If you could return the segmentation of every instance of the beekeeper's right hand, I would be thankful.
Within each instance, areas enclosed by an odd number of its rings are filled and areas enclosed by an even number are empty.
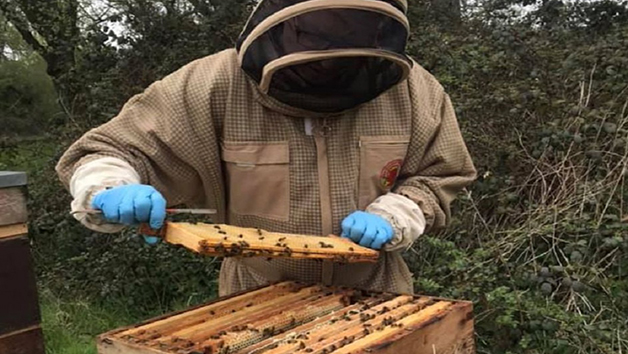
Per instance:
[[[148,185],[136,184],[128,184],[109,188],[96,194],[93,199],[91,204],[94,209],[102,210],[104,218],[109,222],[127,225],[136,225],[140,223],[148,223],[152,229],[159,229],[163,226],[166,215],[166,199],[153,187]]]

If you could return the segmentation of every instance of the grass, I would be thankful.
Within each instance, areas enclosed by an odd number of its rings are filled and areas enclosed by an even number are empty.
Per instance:
[[[40,302],[46,350],[46,354],[97,354],[95,337],[100,334],[116,328],[140,322],[142,320],[137,318],[120,306],[97,304],[86,299],[79,299],[65,300],[45,288],[40,290]]]
[[[119,301],[114,300],[107,303],[103,303],[89,299],[67,299],[54,293],[45,286],[40,286],[39,293],[40,309],[45,340],[46,354],[97,354],[96,347],[96,337],[101,334],[122,327],[137,324],[165,313],[177,312],[190,308],[191,305],[182,299],[164,312],[154,311],[149,314],[139,315],[133,312],[133,309]]]

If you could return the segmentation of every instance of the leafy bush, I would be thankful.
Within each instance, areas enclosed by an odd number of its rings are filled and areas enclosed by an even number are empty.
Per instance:
[[[457,203],[456,217],[449,230],[423,238],[406,258],[416,273],[416,292],[475,300],[479,351],[487,353],[618,353],[628,349],[628,284],[626,277],[628,242],[626,235],[628,224],[622,222],[627,194],[624,188],[628,151],[626,147],[628,92],[628,52],[622,49],[628,45],[628,26],[618,21],[600,31],[597,26],[574,28],[568,25],[578,11],[554,17],[552,30],[540,31],[532,25],[540,16],[537,12],[516,23],[496,22],[489,26],[470,21],[467,31],[434,31],[434,25],[417,29],[413,49],[447,86],[459,111],[464,131],[480,171],[480,178]]]
[[[44,133],[44,127],[49,125],[54,118],[61,113],[56,103],[56,95],[52,81],[45,73],[45,63],[35,57],[26,60],[4,61],[0,60],[0,108],[0,136],[32,135]]]

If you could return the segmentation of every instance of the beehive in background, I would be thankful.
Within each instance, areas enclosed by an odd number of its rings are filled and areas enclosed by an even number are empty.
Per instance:
[[[112,331],[98,337],[98,353],[103,354],[211,354],[222,353],[279,354],[296,353],[341,354],[357,353],[466,354],[475,353],[472,304],[464,301],[454,301],[422,296],[399,295],[287,282],[275,284],[219,299],[193,309],[150,320],[138,325]]]
[[[0,344],[0,354],[44,354],[45,352],[39,304],[35,269],[31,252],[31,241],[28,236],[27,186],[27,177],[25,173],[19,172],[0,171]]]

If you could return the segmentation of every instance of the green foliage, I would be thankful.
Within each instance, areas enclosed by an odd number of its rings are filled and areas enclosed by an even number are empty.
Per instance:
[[[56,102],[56,94],[52,82],[45,72],[45,63],[34,58],[21,60],[0,60],[0,108],[0,136],[33,135],[45,132],[42,128],[48,125],[60,112]]]
[[[602,2],[592,6],[563,7],[549,18],[549,8],[542,8],[516,22],[510,16],[487,25],[480,18],[471,18],[464,29],[438,30],[431,24],[416,26],[412,50],[422,63],[438,76],[451,94],[480,173],[478,181],[456,204],[455,220],[447,231],[423,238],[406,258],[415,272],[417,292],[474,300],[479,351],[489,353],[616,353],[628,350],[627,291],[628,242],[625,237],[628,225],[620,221],[626,213],[624,206],[628,195],[624,189],[628,151],[626,147],[628,51],[628,27],[623,17],[625,6],[615,11],[617,18],[603,27],[598,21],[604,8],[621,6],[616,3]],[[551,24],[551,30],[538,30],[533,23]],[[586,21],[582,17],[597,13]]]

